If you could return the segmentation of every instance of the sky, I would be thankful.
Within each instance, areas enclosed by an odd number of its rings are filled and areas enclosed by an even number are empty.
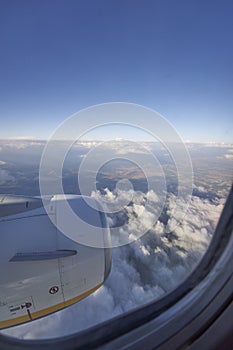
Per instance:
[[[135,103],[154,109],[166,118],[177,130],[183,139],[198,142],[233,142],[233,2],[229,0],[176,0],[100,0],[96,1],[86,0],[0,0],[0,138],[25,137],[47,138],[60,123],[81,109],[97,104],[116,101]]]

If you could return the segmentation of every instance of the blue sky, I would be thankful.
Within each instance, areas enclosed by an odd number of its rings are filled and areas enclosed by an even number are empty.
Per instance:
[[[13,137],[32,136],[46,138],[64,119],[83,108],[104,102],[119,101],[141,104],[156,110],[168,119],[176,128],[184,140],[201,141],[233,142],[233,2],[225,0],[100,0],[96,1],[88,0],[0,0],[0,119],[1,123],[0,137]]]

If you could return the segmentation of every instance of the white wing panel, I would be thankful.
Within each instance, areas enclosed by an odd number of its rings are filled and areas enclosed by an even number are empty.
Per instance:
[[[61,285],[58,259],[42,261],[24,261],[14,262],[10,261],[15,255],[25,253],[34,253],[52,251],[57,250],[57,231],[42,208],[29,212],[16,215],[1,219],[0,224],[1,253],[0,258],[0,328],[2,328],[29,320],[40,316],[41,311],[64,302]],[[50,289],[55,287],[56,292],[51,293]],[[27,218],[25,214],[30,215]]]
[[[62,291],[60,280],[60,275],[58,265],[58,260],[46,262],[14,263],[11,262],[0,265],[0,275],[5,274],[4,283],[1,282],[0,287],[0,328],[2,328],[19,323],[28,321],[41,316],[40,311],[50,308],[64,301]],[[49,313],[44,311],[43,314]]]
[[[0,328],[4,328],[29,321],[56,311],[76,302],[90,294],[102,285],[109,271],[110,261],[106,256],[104,248],[94,248],[83,245],[72,240],[57,230],[56,226],[52,223],[43,207],[0,218]],[[98,211],[92,212],[85,207],[80,196],[70,196],[68,200],[72,200],[72,205],[75,210],[81,211],[83,216],[87,215],[87,219],[93,221],[101,229],[101,219]],[[59,204],[65,199],[61,196],[54,196],[48,207],[55,221],[62,220],[62,208]],[[76,225],[73,229],[74,236],[79,235],[91,234],[90,230],[82,230]],[[103,241],[108,231],[99,229],[100,235],[99,239]]]

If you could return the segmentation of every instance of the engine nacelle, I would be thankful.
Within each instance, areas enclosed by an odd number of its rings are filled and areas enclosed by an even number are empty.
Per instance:
[[[103,284],[111,269],[111,260],[110,233],[105,214],[102,210],[95,210],[102,207],[94,198],[89,197],[87,202],[83,196],[63,195],[52,196],[42,200],[40,198],[2,195],[0,199],[0,320],[0,329],[23,323],[52,313],[79,301],[95,291]],[[65,202],[69,204],[76,215],[81,213],[82,225],[81,236],[79,227],[73,227],[73,233],[72,238],[59,230],[55,223],[63,221],[62,209]],[[85,236],[85,226],[89,235],[93,233],[94,226],[98,227],[98,236],[101,242],[105,242],[105,246],[99,247],[90,246],[80,243],[79,239],[75,240],[75,231],[78,237]]]

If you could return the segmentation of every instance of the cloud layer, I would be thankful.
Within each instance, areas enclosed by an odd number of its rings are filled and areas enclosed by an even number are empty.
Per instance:
[[[169,194],[163,211],[155,225],[151,226],[153,216],[157,214],[157,207],[158,197],[152,190],[146,194],[135,190],[132,198],[132,190],[129,191],[118,191],[117,196],[124,200],[128,198],[130,204],[116,214],[110,215],[108,219],[111,226],[117,228],[121,234],[137,236],[137,232],[143,228],[149,230],[143,237],[128,245],[113,249],[113,261],[111,274],[103,287],[87,298],[67,309],[42,319],[4,331],[3,333],[22,338],[40,338],[55,337],[73,333],[113,317],[131,309],[161,297],[184,280],[197,264],[207,249],[225,200],[216,199],[214,201],[193,196],[184,219],[182,214],[187,204],[187,198],[180,199],[177,204],[176,198],[173,194]],[[92,195],[107,202],[115,201],[117,193],[106,190],[104,194],[95,191]],[[150,204],[145,211],[145,202],[150,198]],[[169,227],[173,226],[176,221],[175,231],[170,232]],[[112,240],[118,240],[117,234],[115,232]],[[176,204],[176,211],[173,210]]]

